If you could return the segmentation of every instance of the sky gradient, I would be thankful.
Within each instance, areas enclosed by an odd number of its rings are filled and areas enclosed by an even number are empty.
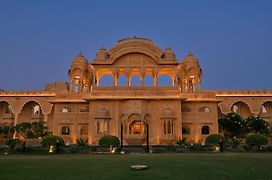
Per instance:
[[[44,1],[28,0],[0,0],[0,89],[17,90],[42,89],[46,83],[57,81],[68,81],[68,71],[71,61],[76,54],[82,52],[91,63],[94,58],[97,50],[102,47],[111,48],[121,38],[136,36],[150,38],[156,44],[163,49],[170,46],[175,52],[177,58],[181,61],[190,51],[198,57],[203,71],[202,88],[207,89],[272,89],[272,79],[270,74],[272,66],[272,0],[266,0],[185,0],[173,0],[169,1],[151,0],[139,0],[135,1],[119,0],[114,1],[68,0],[48,0]]]

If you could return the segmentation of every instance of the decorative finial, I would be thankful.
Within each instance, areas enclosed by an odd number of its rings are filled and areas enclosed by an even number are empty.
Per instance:
[[[193,54],[192,55],[191,51],[189,51],[188,55],[192,56]]]

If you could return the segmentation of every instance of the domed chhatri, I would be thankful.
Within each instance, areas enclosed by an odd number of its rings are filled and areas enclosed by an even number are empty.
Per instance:
[[[74,57],[72,61],[72,65],[75,64],[88,64],[88,61],[81,52],[76,56]]]
[[[171,48],[166,48],[163,53],[162,55],[162,59],[169,60],[171,61],[176,60],[175,54],[172,50]]]
[[[189,52],[187,56],[184,58],[182,62],[185,63],[194,63],[198,64],[199,62],[198,58],[195,56],[190,52]]]
[[[103,48],[100,48],[98,52],[96,54],[96,60],[105,60],[109,58],[109,54],[107,50],[108,49]]]

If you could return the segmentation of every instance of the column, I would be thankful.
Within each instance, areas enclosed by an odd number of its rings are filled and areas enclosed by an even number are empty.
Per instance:
[[[118,79],[117,74],[114,74],[113,81],[114,79],[114,86],[117,86]]]
[[[157,86],[157,74],[154,74],[154,79],[153,77],[154,82],[154,86]]]
[[[70,81],[70,87],[69,91],[72,92],[73,92],[73,78],[71,78]]]
[[[15,113],[17,114],[14,114],[14,125],[15,127],[18,123],[18,119],[19,113]],[[15,130],[13,134],[13,139],[16,139],[17,133]]]

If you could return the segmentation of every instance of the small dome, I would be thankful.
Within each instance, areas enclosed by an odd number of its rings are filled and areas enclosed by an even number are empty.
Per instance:
[[[74,57],[72,61],[72,65],[80,64],[79,65],[85,64],[84,65],[88,64],[88,60],[81,54],[83,53],[79,53],[78,55]]]
[[[108,59],[109,55],[108,51],[106,50],[108,49],[103,48],[99,49],[99,50],[96,54],[96,60],[104,60]]]
[[[175,54],[172,50],[171,48],[166,48],[163,53],[162,55],[162,59],[171,60],[175,60]]]
[[[198,64],[198,58],[195,56],[190,52],[189,53],[185,58],[184,58],[182,62],[188,64]]]

